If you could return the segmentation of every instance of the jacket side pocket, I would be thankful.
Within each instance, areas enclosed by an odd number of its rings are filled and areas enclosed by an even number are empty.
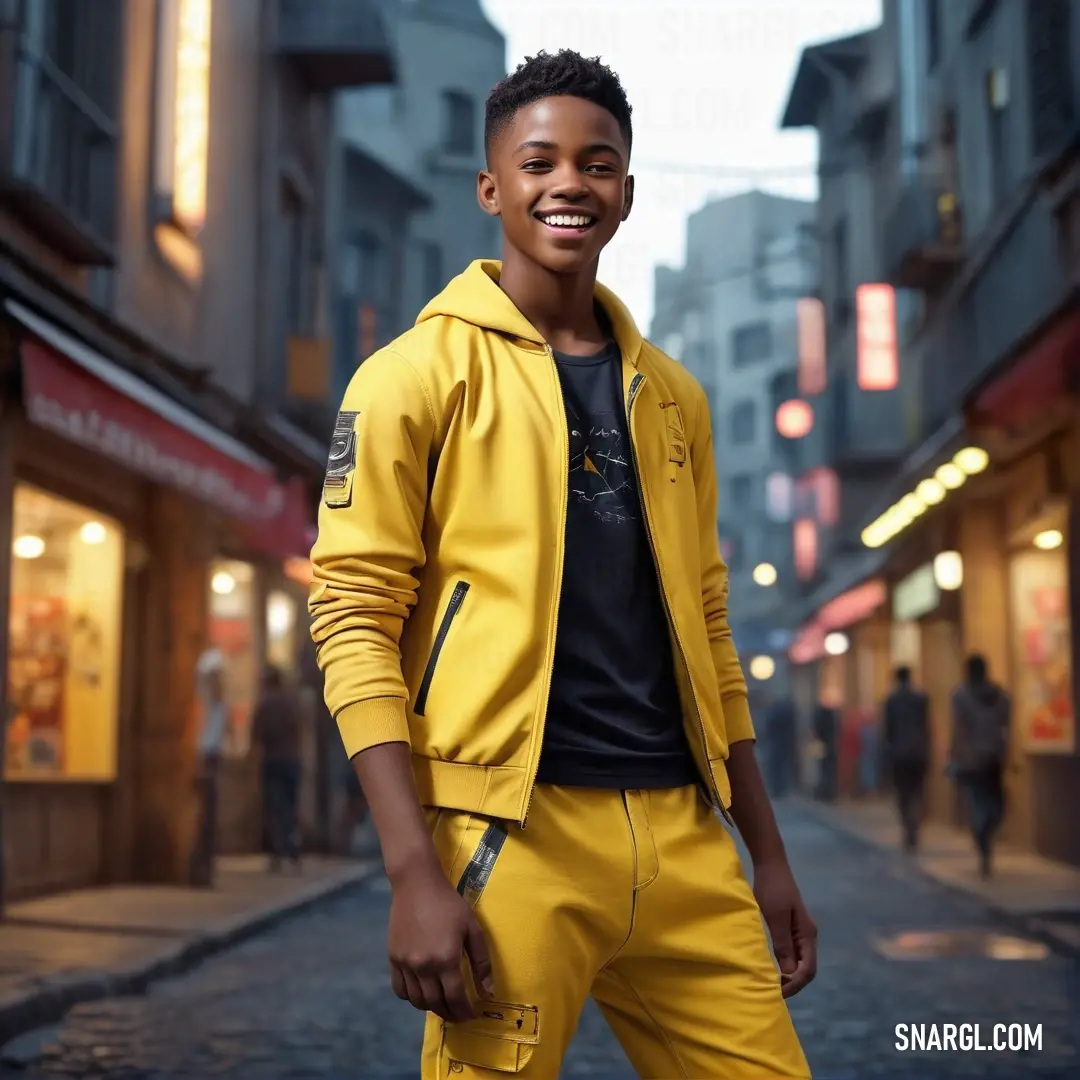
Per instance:
[[[416,715],[424,715],[431,684],[441,652],[452,625],[470,588],[469,582],[459,580],[455,585],[436,634],[432,649],[418,689],[413,709]]]

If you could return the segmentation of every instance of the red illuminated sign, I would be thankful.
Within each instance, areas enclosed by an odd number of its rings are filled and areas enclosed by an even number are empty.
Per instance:
[[[828,631],[841,630],[865,619],[886,602],[888,593],[885,583],[880,580],[872,580],[854,588],[832,600],[821,609],[817,621]]]
[[[814,521],[809,519],[800,519],[794,523],[793,532],[793,540],[794,558],[796,573],[800,580],[810,580],[817,571],[818,542],[817,528]]]
[[[862,284],[856,290],[857,336],[858,350],[858,387],[865,391],[885,391],[894,389],[898,383],[898,359],[895,292],[892,286],[885,284]]]
[[[804,396],[819,395],[825,391],[827,383],[826,342],[826,325],[823,302],[813,296],[798,299],[796,310],[798,346],[798,392]]]

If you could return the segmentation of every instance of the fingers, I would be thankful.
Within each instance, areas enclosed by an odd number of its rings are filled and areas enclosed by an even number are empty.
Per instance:
[[[395,994],[399,999],[407,1001],[418,1010],[433,1013],[446,1021],[457,1022],[473,1019],[476,1013],[468,994],[463,976],[459,956],[457,960],[435,961],[413,964],[402,962],[391,962],[390,969],[391,984]]]
[[[446,1014],[440,1014],[445,1019],[452,1022],[460,1022],[472,1019],[477,1015],[467,991],[460,964],[453,969],[443,973],[441,980],[441,989],[446,1010]]]
[[[473,917],[469,922],[464,948],[469,961],[475,985],[483,997],[490,998],[494,997],[494,987],[491,961],[484,935],[478,921]]]
[[[817,932],[816,927],[805,912],[796,910],[795,914],[794,941],[797,958],[797,964],[789,979],[782,981],[782,992],[785,999],[800,992],[815,978],[817,971]]]
[[[767,920],[776,960],[782,975],[793,976],[797,968],[797,958],[790,912],[785,913]]]

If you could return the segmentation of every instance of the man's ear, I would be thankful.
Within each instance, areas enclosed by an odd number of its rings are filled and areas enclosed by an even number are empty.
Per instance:
[[[624,223],[628,218],[633,206],[635,184],[633,175],[627,175],[624,185],[624,190],[623,205],[621,219]]]
[[[484,212],[493,217],[501,216],[501,210],[496,183],[492,174],[486,171],[482,171],[478,174],[477,187],[477,196],[479,205]]]

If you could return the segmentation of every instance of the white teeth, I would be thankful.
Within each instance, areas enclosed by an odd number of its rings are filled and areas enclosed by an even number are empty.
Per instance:
[[[592,218],[587,216],[579,215],[546,215],[542,218],[548,225],[571,227],[585,227],[592,223]]]

